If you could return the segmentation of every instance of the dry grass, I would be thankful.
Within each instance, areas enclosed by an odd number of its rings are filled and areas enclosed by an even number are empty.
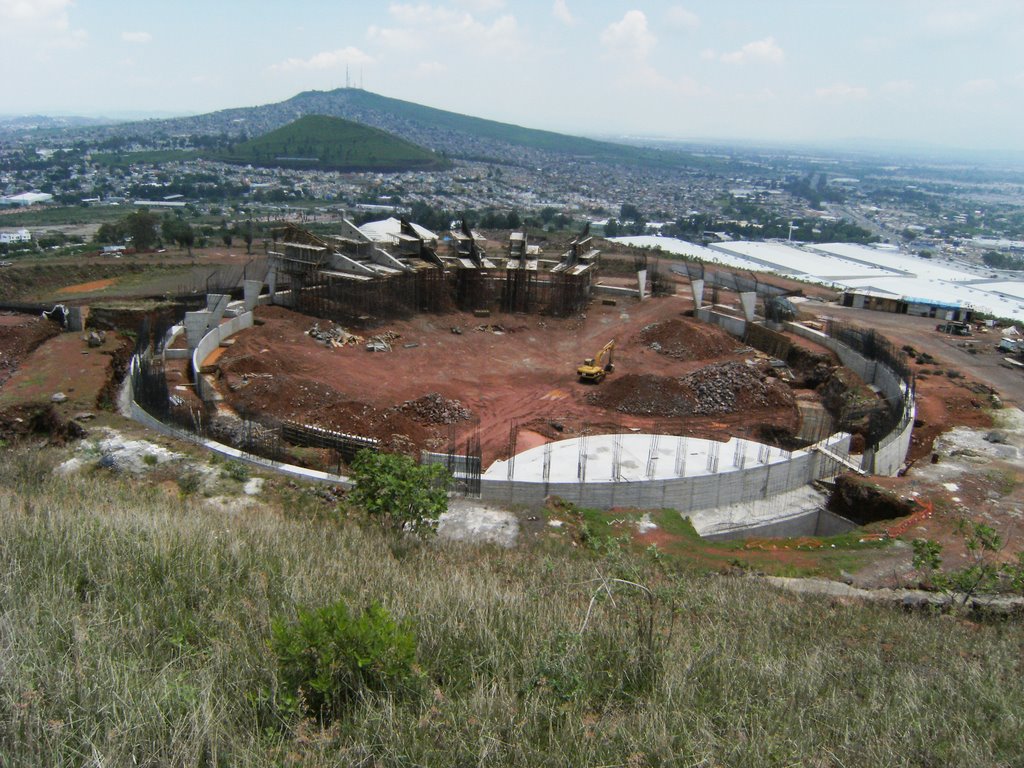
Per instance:
[[[396,548],[380,533],[349,522],[298,519],[268,507],[234,516],[102,473],[64,479],[51,475],[45,453],[8,449],[0,479],[0,765],[419,765],[442,766],[688,765],[989,766],[1020,764],[1024,757],[1022,641],[1017,624],[984,625],[780,594],[740,578],[684,577],[626,553],[598,556],[526,547],[512,551],[442,545]],[[370,695],[327,730],[285,714],[276,705],[276,664],[268,645],[271,618],[343,599],[356,608],[376,600],[416,627],[419,677],[410,692]],[[654,595],[620,583],[592,600],[601,580],[612,576],[645,585]]]

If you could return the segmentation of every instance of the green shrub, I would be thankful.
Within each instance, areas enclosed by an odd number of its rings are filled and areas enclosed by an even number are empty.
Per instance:
[[[235,461],[229,461],[221,468],[221,477],[231,479],[243,483],[247,481],[250,477],[250,471],[248,466],[241,462]]]
[[[282,691],[281,701],[285,709],[302,713],[327,723],[341,716],[369,692],[395,694],[406,689],[412,677],[416,646],[415,636],[407,626],[397,623],[386,609],[374,602],[360,616],[353,616],[344,602],[317,609],[299,609],[295,622],[278,619],[272,622],[271,648],[278,658],[279,679]]]
[[[447,490],[450,477],[445,467],[439,464],[419,465],[406,456],[362,450],[357,455],[351,465],[351,475],[355,485],[349,497],[352,503],[366,511],[371,517],[379,521],[384,528],[394,533],[408,532],[420,535],[428,535],[434,532],[437,520],[448,508]]]

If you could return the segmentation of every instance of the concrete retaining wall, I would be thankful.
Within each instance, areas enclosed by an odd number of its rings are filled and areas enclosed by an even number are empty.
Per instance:
[[[902,402],[907,392],[907,385],[897,373],[875,361],[869,360],[840,342],[821,332],[796,323],[785,323],[786,329],[794,334],[819,344],[833,351],[845,366],[857,373],[863,380],[876,386],[889,401]],[[881,475],[895,475],[904,464],[910,445],[916,406],[911,396],[909,407],[902,417],[900,429],[884,438],[876,449],[867,451],[863,459],[862,468],[869,473]]]
[[[702,308],[695,312],[696,317],[702,321],[717,325],[739,339],[743,339],[746,331],[746,321],[742,318],[740,318],[714,311],[709,308]]]
[[[326,482],[350,488],[352,484],[348,476],[336,475],[293,465],[282,463],[245,453],[233,447],[211,440],[201,438],[194,434],[161,422],[143,409],[134,399],[132,388],[132,368],[126,376],[119,399],[119,409],[121,414],[160,434],[176,439],[193,443],[229,459],[236,460],[260,468],[274,471],[298,478],[318,482]],[[133,358],[132,367],[136,364]]]
[[[580,506],[604,509],[620,506],[647,508],[673,508],[685,514],[691,511],[747,503],[806,485],[816,480],[835,476],[842,468],[812,449],[795,453],[790,461],[685,477],[634,481],[610,481],[577,483],[526,481],[485,478],[481,479],[481,497],[486,502],[509,505],[541,506],[546,497],[553,495]],[[850,435],[841,433],[830,437],[820,443],[833,453],[845,457],[849,454]]]
[[[254,323],[254,317],[252,312],[246,312],[220,324],[205,334],[192,354],[192,366],[194,373],[194,380],[197,394],[205,401],[212,399],[216,395],[215,391],[199,372],[205,359],[227,338],[241,330],[252,327]]]

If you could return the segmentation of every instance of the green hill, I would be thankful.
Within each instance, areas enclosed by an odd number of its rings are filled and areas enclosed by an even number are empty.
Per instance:
[[[306,91],[284,101],[252,107],[234,108],[200,115],[97,129],[98,133],[128,135],[143,139],[152,135],[237,136],[250,140],[267,135],[307,116],[332,116],[381,130],[445,157],[533,166],[543,164],[546,158],[554,155],[595,162],[631,166],[689,168],[728,167],[728,161],[700,156],[691,152],[647,148],[585,138],[470,116],[384,96],[357,88],[341,88],[328,91]],[[546,116],[530,114],[524,117],[541,120]]]
[[[216,159],[238,164],[250,164],[255,166],[342,171],[400,171],[444,167],[445,161],[435,153],[379,129],[335,117],[320,115],[306,115],[281,128],[233,146],[229,151],[216,155]]]

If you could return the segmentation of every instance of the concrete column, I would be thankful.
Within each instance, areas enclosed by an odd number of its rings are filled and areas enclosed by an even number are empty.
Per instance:
[[[637,273],[639,296],[640,301],[644,300],[646,296],[647,269],[641,269]]]
[[[258,280],[245,280],[243,284],[244,294],[244,305],[246,311],[253,311],[258,303],[259,295],[262,288],[262,281]]]
[[[208,327],[215,327],[219,325],[230,300],[230,296],[222,294],[207,294],[207,310],[210,314]]]
[[[73,306],[68,308],[68,312],[66,320],[67,324],[67,329],[71,332],[80,332],[84,331],[85,324],[85,320],[88,315],[88,308],[80,306]]]
[[[757,297],[756,292],[742,292],[739,294],[745,317],[748,322],[752,322],[754,319]]]
[[[267,277],[268,291],[271,303],[274,303],[276,293],[277,273],[277,268],[274,264],[268,271]]]
[[[691,285],[695,309],[700,309],[703,305],[703,294],[705,281],[702,279],[691,280]]]
[[[198,346],[199,342],[206,333],[209,327],[210,313],[206,311],[197,311],[193,312],[186,312],[184,320],[188,345],[190,351],[194,350]]]

